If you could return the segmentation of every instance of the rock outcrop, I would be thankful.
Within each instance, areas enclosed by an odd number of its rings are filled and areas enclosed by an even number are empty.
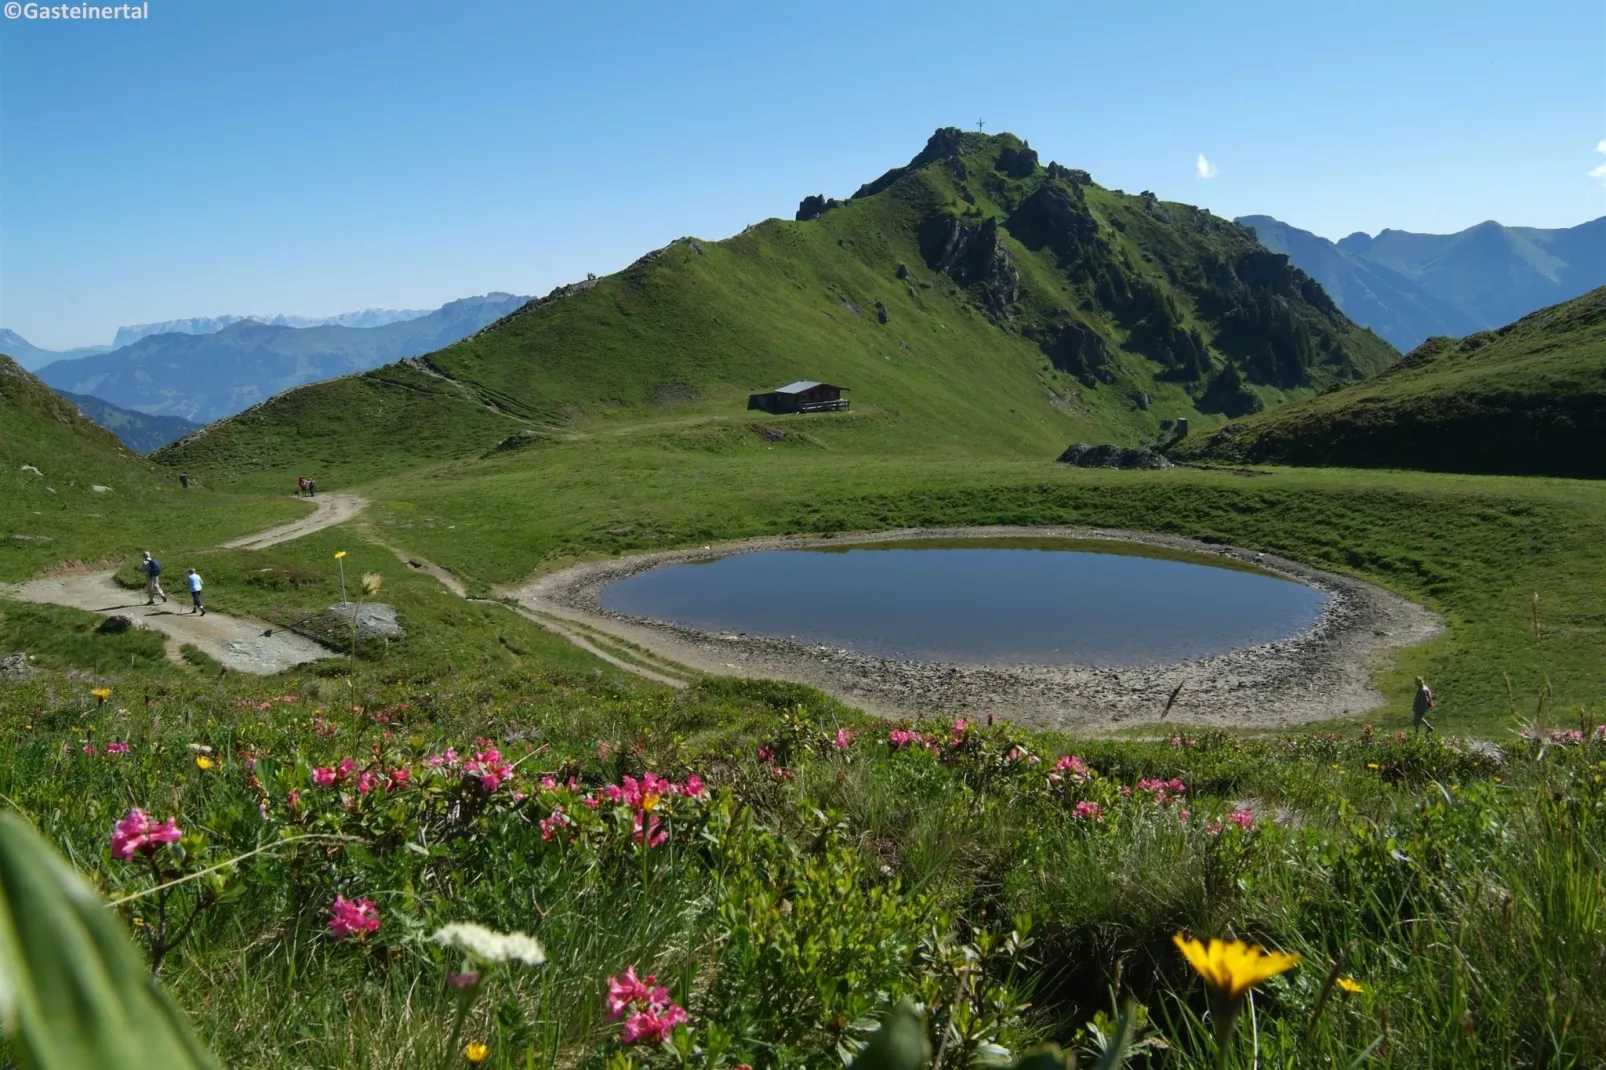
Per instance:
[[[324,618],[338,630],[337,634],[349,634],[355,621],[357,640],[388,639],[401,639],[405,637],[405,632],[398,622],[395,607],[382,603],[364,603],[340,602],[329,606]]]
[[[822,195],[811,195],[803,198],[796,213],[796,220],[802,222],[810,221],[819,217],[828,211],[839,206],[844,202],[834,198],[827,198]]]
[[[1083,468],[1148,469],[1163,469],[1176,467],[1173,463],[1161,454],[1147,447],[1132,447],[1109,444],[1075,443],[1057,458],[1057,463]]]
[[[997,219],[989,218],[974,225],[953,216],[943,215],[931,219],[923,226],[920,237],[922,253],[931,268],[947,275],[963,287],[974,290],[989,315],[996,319],[1009,319],[1009,306],[1023,296],[1019,273],[1000,235]]]

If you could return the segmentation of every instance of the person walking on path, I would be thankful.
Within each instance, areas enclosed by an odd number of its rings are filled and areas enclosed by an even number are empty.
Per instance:
[[[1416,690],[1412,706],[1413,728],[1419,730],[1424,727],[1430,733],[1434,732],[1434,727],[1426,718],[1427,712],[1435,707],[1435,700],[1431,688],[1427,685],[1422,677],[1415,677]]]
[[[149,551],[144,551],[139,570],[145,574],[146,580],[147,605],[155,605],[158,596],[164,604],[169,600],[161,588],[159,582],[161,567],[159,561],[153,558]]]
[[[192,567],[187,573],[187,583],[192,599],[192,614],[198,613],[204,616],[206,611],[202,602],[202,579]]]

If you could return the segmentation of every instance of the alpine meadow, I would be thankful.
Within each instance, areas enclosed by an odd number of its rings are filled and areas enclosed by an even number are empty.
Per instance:
[[[283,159],[322,148],[304,176],[255,151],[186,172],[197,227],[133,230],[184,302],[93,314],[127,346],[90,346],[21,299],[7,299],[0,393],[0,1064],[33,1070],[854,1067],[860,1070],[1339,1067],[1587,1068],[1606,1063],[1606,264],[1587,248],[1600,220],[1326,239],[1264,214],[1302,199],[1355,213],[1324,178],[1237,216],[1111,185],[1045,140],[945,125],[905,146],[871,115],[843,142],[882,154],[856,190],[799,191],[796,212],[671,241],[610,272],[497,283],[477,198],[496,199],[495,227],[562,227],[625,189],[603,137],[570,129],[620,105],[565,94],[527,12],[509,10],[478,58],[457,24],[431,23],[428,71],[416,13],[363,24],[355,42],[284,11],[287,82],[351,55],[350,86],[276,84],[308,125]],[[651,98],[685,82],[739,98],[746,74],[611,68],[662,131],[635,130],[631,182],[679,185],[696,124]],[[185,9],[240,47],[233,73],[205,61],[173,78],[202,96],[173,129],[200,138],[271,51],[259,15]],[[264,317],[303,272],[327,287],[356,254],[393,293],[341,289]],[[506,197],[493,174],[512,142],[550,137],[528,192]],[[1241,178],[1212,151],[1193,170],[1201,202],[1237,207]],[[1265,56],[1280,39],[1258,27],[1236,73],[1275,95]],[[541,31],[573,52],[598,12],[552,13]],[[131,32],[115,70],[154,77],[157,46]],[[1087,135],[1088,155],[1141,174],[1144,153]],[[236,266],[283,285],[230,310]],[[1325,22],[1308,62],[1361,61]],[[479,124],[540,99],[541,133]],[[183,259],[228,233],[257,240],[194,269]],[[397,99],[369,125],[333,120],[374,94]],[[716,59],[718,34],[753,32],[684,12]],[[772,26],[777,81],[804,45]],[[601,236],[652,232],[618,205]],[[293,257],[271,232],[329,233]],[[371,199],[335,220],[345,183]],[[450,82],[500,87],[466,105]],[[743,183],[767,184],[758,143]],[[616,12],[621,50],[644,31]],[[51,28],[15,18],[16,42]],[[150,32],[178,34],[152,4]]]

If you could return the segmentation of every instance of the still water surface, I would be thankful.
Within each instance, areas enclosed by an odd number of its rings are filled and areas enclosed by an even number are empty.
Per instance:
[[[784,637],[888,658],[978,664],[1031,664],[1123,667],[1196,659],[1297,635],[1318,621],[1326,595],[1318,589],[1268,573],[1223,563],[1209,556],[1155,551],[1134,544],[1036,539],[919,541],[818,549],[767,550],[662,566],[615,581],[600,592],[601,606],[617,612],[711,631]]]

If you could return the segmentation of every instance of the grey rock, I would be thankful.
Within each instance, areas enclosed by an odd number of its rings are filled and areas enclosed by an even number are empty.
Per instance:
[[[877,300],[875,308],[878,322],[882,324],[888,323],[890,319],[889,311],[885,303]]]
[[[398,623],[396,610],[393,606],[382,603],[355,603],[347,601],[331,605],[324,615],[342,629],[349,632],[355,620],[357,639],[400,639],[405,637],[405,631]]]
[[[1176,467],[1166,457],[1147,447],[1131,447],[1108,444],[1075,443],[1057,458],[1057,463],[1084,468],[1153,469],[1162,469]]]
[[[121,615],[115,615],[107,618],[96,628],[97,633],[104,634],[118,634],[128,631],[136,626],[132,618]]]
[[[9,682],[25,682],[37,674],[38,669],[30,663],[29,656],[21,651],[0,659],[0,681]]]

